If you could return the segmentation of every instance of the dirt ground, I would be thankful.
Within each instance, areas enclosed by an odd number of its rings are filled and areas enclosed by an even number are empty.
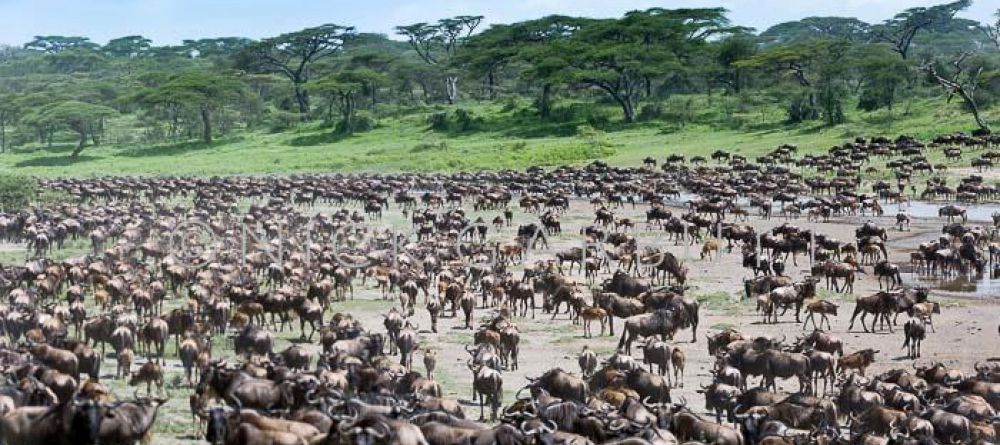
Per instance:
[[[742,301],[742,281],[753,273],[740,267],[739,248],[710,260],[699,260],[700,246],[675,246],[658,231],[649,233],[641,222],[634,230],[640,242],[664,246],[687,262],[691,289],[687,292],[703,301],[697,342],[691,343],[691,330],[680,331],[674,341],[688,356],[682,388],[674,389],[675,396],[684,396],[691,406],[701,411],[704,399],[695,392],[700,385],[710,383],[711,359],[707,352],[705,335],[730,327],[750,335],[785,335],[789,341],[804,332],[791,313],[781,317],[779,325],[761,325],[751,303]],[[923,344],[923,362],[935,360],[971,371],[973,363],[1000,354],[1000,338],[997,334],[1000,293],[972,298],[934,290],[931,299],[942,303],[942,313],[934,318],[935,330]],[[503,372],[505,404],[512,402],[516,391],[528,382],[524,377],[537,376],[554,366],[579,373],[576,357],[585,344],[605,359],[613,353],[620,338],[607,336],[584,339],[582,326],[573,324],[565,313],[553,319],[539,309],[535,318],[515,319],[521,333],[519,370]],[[446,397],[467,401],[471,398],[471,374],[465,364],[469,357],[463,346],[472,343],[472,331],[461,328],[461,318],[443,318],[439,323],[439,334],[429,332],[430,319],[420,303],[413,320],[420,326],[421,346],[437,350],[438,360],[437,380],[444,386]],[[832,320],[832,333],[844,339],[846,352],[867,348],[880,349],[872,373],[895,367],[909,367],[912,362],[904,357],[902,319],[895,332],[863,333],[858,325],[851,333],[847,329],[855,295],[867,295],[879,289],[869,265],[868,274],[860,276],[853,295],[833,294],[820,285],[820,296],[840,303],[839,316]],[[844,241],[853,240],[855,228],[868,218],[889,229],[890,260],[900,264],[909,263],[908,253],[921,241],[939,236],[942,219],[915,219],[907,233],[893,229],[894,211],[883,218],[853,217],[822,223],[807,222],[804,218],[789,220],[793,224],[809,228]],[[182,386],[180,362],[170,359],[168,385],[171,400],[160,413],[155,443],[195,443],[202,432],[194,431],[186,397],[192,389]],[[333,311],[350,312],[372,331],[383,332],[381,315],[397,303],[395,297],[384,301],[370,283],[366,288],[356,284],[355,300],[333,304]],[[532,252],[533,258],[550,258],[553,252],[582,244],[581,228],[593,222],[593,207],[587,202],[575,199],[562,219],[563,235],[550,237],[550,250]],[[518,224],[537,221],[537,216],[516,211],[513,226],[496,233],[491,226],[489,239],[512,240]],[[129,397],[133,391],[113,379],[114,361],[108,357],[102,366],[110,385],[120,397]],[[615,208],[616,216],[644,222],[646,206]],[[799,280],[809,272],[809,257],[799,257],[797,266],[788,263],[786,273]],[[764,220],[752,215],[749,222],[759,233],[787,221],[782,218]],[[378,225],[409,227],[395,206]],[[278,351],[300,335],[295,322],[296,331],[279,333]],[[218,359],[231,355],[231,342],[222,350],[226,340],[219,338],[215,351]],[[481,215],[489,222],[496,212],[469,212],[471,220]],[[489,319],[493,310],[477,309],[476,319]],[[466,405],[467,416],[478,417],[478,406]],[[795,391],[798,383],[779,381],[779,386]],[[419,353],[414,359],[415,369],[423,371]],[[304,346],[319,351],[318,338]],[[167,357],[176,357],[171,341]],[[641,348],[633,348],[633,355],[641,359]],[[573,276],[583,283],[584,277],[575,271]],[[620,334],[621,320],[615,322]],[[673,213],[684,213],[678,206]]]

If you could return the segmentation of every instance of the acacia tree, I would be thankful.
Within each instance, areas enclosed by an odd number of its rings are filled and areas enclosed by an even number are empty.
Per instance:
[[[979,26],[980,31],[1000,50],[1000,9],[998,9],[994,15],[995,19],[994,23],[987,23]]]
[[[33,40],[24,45],[25,49],[42,51],[51,54],[55,54],[70,49],[84,49],[93,50],[98,48],[98,45],[90,41],[89,38],[76,36],[35,36]]]
[[[102,51],[113,57],[138,58],[147,55],[152,46],[152,41],[140,35],[133,35],[113,39],[101,48]]]
[[[396,60],[388,55],[372,52],[368,52],[355,55],[351,57],[348,65],[353,70],[360,72],[366,73],[363,79],[365,92],[370,96],[370,106],[373,111],[378,102],[378,92],[381,85],[389,82],[389,77],[385,73],[389,72]]]
[[[729,92],[739,94],[748,81],[747,76],[744,72],[746,69],[736,63],[751,58],[756,52],[756,46],[750,36],[745,34],[736,34],[720,41],[715,47],[715,60],[718,65],[715,80],[724,86]]]
[[[475,32],[484,16],[457,16],[452,18],[442,19],[434,24],[421,23],[396,27],[397,33],[406,37],[417,54],[426,64],[436,67],[444,75],[447,101],[451,105],[457,100],[459,76],[452,63],[457,50]]]
[[[724,8],[667,10],[659,7],[647,10],[630,12],[624,18],[586,21],[566,37],[532,49],[535,53],[533,59],[547,64],[547,71],[570,83],[597,89],[608,95],[621,107],[625,122],[635,122],[637,115],[637,108],[643,94],[650,95],[653,79],[685,71],[687,60],[704,45],[709,37],[735,32],[743,28],[729,27]]]
[[[486,75],[488,95],[493,98],[495,94],[495,73],[507,64],[518,63],[522,68],[521,76],[528,82],[539,84],[540,94],[535,104],[540,116],[545,119],[550,115],[553,92],[557,84],[567,82],[567,72],[571,66],[570,62],[563,59],[571,55],[555,48],[565,48],[567,40],[572,38],[581,27],[593,21],[592,19],[553,15],[537,19],[506,25],[495,25],[483,32],[471,37],[461,49],[457,57],[460,63],[473,71]]]
[[[47,126],[53,128],[65,128],[77,133],[79,137],[79,141],[71,156],[75,158],[82,152],[86,145],[88,138],[95,135],[101,129],[103,121],[107,118],[118,114],[116,110],[106,106],[73,100],[67,100],[45,105],[24,119],[38,126]]]
[[[303,120],[309,120],[310,104],[306,84],[310,78],[312,65],[317,61],[336,54],[342,50],[345,42],[355,34],[354,28],[330,24],[326,24],[318,27],[309,28],[296,32],[284,34],[249,45],[240,52],[237,58],[237,65],[245,68],[281,74],[291,81],[296,101]]]
[[[855,18],[839,17],[807,17],[800,20],[777,24],[760,33],[759,40],[768,45],[781,44],[817,39],[841,39],[853,41],[864,41],[868,39],[871,25]]]
[[[251,39],[240,37],[223,37],[221,38],[209,38],[194,40],[183,40],[183,47],[187,56],[199,58],[224,57],[229,57],[237,54],[254,43]]]
[[[352,134],[355,130],[356,121],[355,117],[358,106],[358,100],[365,90],[370,88],[370,85],[376,85],[384,80],[385,76],[372,70],[364,68],[357,68],[343,71],[326,77],[316,82],[314,88],[327,99],[328,113],[328,120],[332,115],[332,111],[335,107],[340,113],[340,120],[337,124],[337,131],[344,134]]]
[[[990,133],[990,127],[983,117],[977,99],[977,92],[983,80],[986,69],[985,63],[982,59],[972,60],[968,59],[973,52],[964,52],[947,64],[932,60],[921,65],[921,69],[930,79],[947,91],[949,100],[956,95],[962,99],[965,106],[972,114],[980,132]]]
[[[929,7],[920,7],[907,9],[880,25],[872,27],[872,35],[876,41],[889,43],[894,51],[898,53],[903,59],[907,59],[912,42],[918,32],[938,27],[947,23],[953,18],[956,13],[967,8],[971,5],[971,0],[960,0],[953,2]]]
[[[213,139],[213,115],[224,107],[233,104],[246,100],[249,94],[245,84],[229,76],[214,74],[203,71],[190,71],[172,77],[160,85],[144,90],[134,96],[134,100],[151,107],[168,107],[187,108],[195,111],[200,118],[202,129],[202,142],[211,143]]]
[[[847,54],[851,42],[844,40],[813,40],[802,43],[777,47],[734,64],[736,66],[759,69],[780,79],[785,76],[790,77],[796,88],[782,93],[791,93],[791,99],[788,105],[788,117],[792,123],[824,117],[828,124],[836,124],[844,119],[841,101],[844,92],[842,84],[848,68]]]
[[[886,107],[890,111],[892,111],[900,89],[904,87],[911,73],[907,62],[893,56],[887,48],[876,46],[864,49],[871,50],[863,53],[856,62],[858,84],[860,88],[858,108],[867,111],[871,111]]]
[[[0,97],[0,152],[6,151],[7,145],[7,128],[15,123],[21,115],[23,110],[20,96],[15,94],[2,94]]]

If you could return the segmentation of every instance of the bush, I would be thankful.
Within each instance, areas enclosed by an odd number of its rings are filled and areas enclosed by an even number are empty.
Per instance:
[[[588,146],[594,149],[598,149],[611,146],[611,145],[606,139],[606,133],[589,125],[579,125],[576,130],[577,137],[583,139]]]
[[[439,112],[431,114],[428,118],[428,123],[431,130],[438,131],[447,131],[449,126],[447,112]]]
[[[378,122],[371,114],[367,113],[359,113],[354,116],[354,132],[364,132],[372,130],[378,127]]]
[[[649,121],[653,120],[658,119],[663,116],[663,108],[662,104],[658,103],[653,103],[651,104],[647,104],[642,106],[639,113],[638,118],[639,121]]]
[[[597,111],[592,111],[587,115],[586,120],[587,124],[592,127],[605,127],[610,124],[611,120],[607,114],[601,113]]]
[[[449,148],[448,144],[444,141],[436,143],[421,143],[417,145],[410,149],[410,152],[415,153],[431,151],[444,151]]]
[[[820,114],[819,111],[808,95],[799,95],[791,99],[787,109],[788,119],[789,123],[798,123],[806,121],[818,119]]]
[[[454,116],[455,114],[455,123],[459,132],[466,132],[474,130],[480,127],[484,120],[480,117],[475,116],[474,113],[463,108],[455,109]]]
[[[349,130],[346,128],[344,120],[337,121],[335,128],[335,132],[339,134],[354,134],[369,131],[377,127],[377,123],[371,115],[366,113],[359,113],[351,118],[351,127]]]
[[[37,194],[37,184],[34,179],[25,176],[15,175],[4,175],[0,177],[0,211],[9,212],[16,211],[28,207]]]
[[[509,112],[517,110],[519,106],[517,99],[514,97],[509,97],[504,100],[502,105],[501,112]]]
[[[265,123],[269,132],[276,133],[288,130],[296,126],[301,120],[301,115],[297,113],[280,110],[271,110],[265,120]]]

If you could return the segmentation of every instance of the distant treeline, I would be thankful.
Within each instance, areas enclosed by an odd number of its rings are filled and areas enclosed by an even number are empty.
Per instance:
[[[73,137],[76,156],[89,144],[100,144],[110,126],[136,144],[196,139],[211,142],[216,135],[246,129],[288,130],[304,122],[321,121],[333,131],[346,134],[373,128],[380,116],[402,114],[436,104],[448,105],[470,100],[533,104],[527,109],[541,120],[552,119],[559,100],[614,105],[624,123],[668,118],[663,101],[674,94],[726,95],[742,102],[780,104],[790,122],[816,121],[832,125],[843,122],[848,106],[867,111],[889,109],[914,97],[943,97],[960,102],[980,131],[989,131],[981,112],[1000,96],[1000,21],[980,23],[954,16],[972,2],[962,0],[926,8],[910,8],[877,25],[842,17],[810,17],[773,26],[761,32],[729,22],[724,8],[643,10],[608,19],[549,16],[517,23],[481,26],[482,16],[461,16],[397,27],[397,41],[383,35],[360,32],[349,26],[328,24],[258,40],[239,37],[189,40],[175,46],[155,46],[143,36],[125,36],[101,45],[79,36],[39,36],[20,47],[0,47],[0,149],[42,145]],[[447,118],[467,126],[474,118],[460,111],[430,115],[429,127],[448,125]]]

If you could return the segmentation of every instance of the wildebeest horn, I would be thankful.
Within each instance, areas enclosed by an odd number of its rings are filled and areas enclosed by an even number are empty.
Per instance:
[[[526,427],[528,420],[525,420],[520,423],[519,428],[525,435],[531,435],[533,434],[535,430],[534,429],[530,430],[527,430]]]
[[[542,430],[548,433],[552,433],[556,431],[558,429],[558,425],[553,420],[549,419],[547,419],[540,427]],[[550,423],[552,427],[547,427]]]
[[[314,395],[316,391],[315,389],[311,389],[306,392],[304,396],[305,400],[308,404],[317,404],[321,401],[319,398],[314,398],[313,395]]]
[[[371,428],[373,436],[379,440],[383,440],[388,436],[390,432],[388,426],[382,422],[376,423],[376,427]]]
[[[354,424],[358,419],[359,413],[352,407],[348,407],[350,414],[348,415],[350,420],[343,422],[338,425],[338,429],[342,432],[345,432],[352,428]]]
[[[609,423],[608,428],[611,431],[618,431],[624,428],[629,424],[625,419],[617,418]],[[615,426],[616,424],[621,426]]]

